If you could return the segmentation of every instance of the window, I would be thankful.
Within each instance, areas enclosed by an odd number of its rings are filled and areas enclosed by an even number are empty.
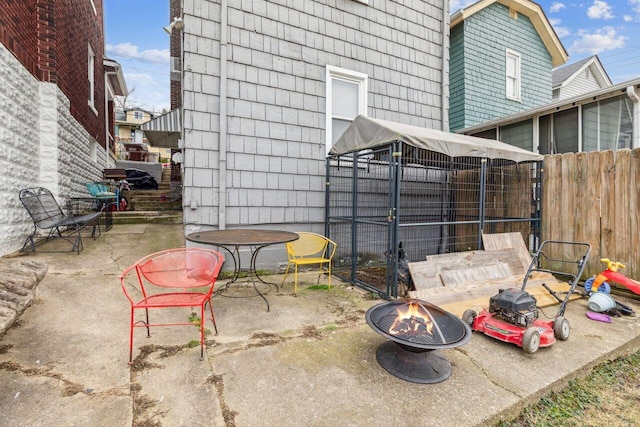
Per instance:
[[[511,145],[531,151],[533,148],[533,121],[531,119],[500,127],[500,141],[507,143]]]
[[[326,152],[328,153],[330,149],[358,114],[366,115],[367,109],[367,87],[368,75],[327,65],[326,108]]]
[[[553,148],[552,154],[578,152],[578,108],[573,108],[571,109],[557,112],[553,114],[553,128],[552,132],[553,138],[552,142]]]
[[[94,95],[95,87],[94,75],[95,71],[95,56],[93,51],[90,45],[88,45],[88,69],[87,73],[88,81],[88,104],[95,113],[97,114],[95,107],[95,99]]]
[[[134,111],[134,118],[140,120],[141,120],[145,117],[143,117],[143,113],[139,111]]]
[[[487,139],[497,139],[497,130],[494,128],[470,135],[472,136]]]
[[[631,100],[625,95],[621,95],[616,97],[598,101],[588,104],[582,106],[582,150],[586,152],[591,151],[600,151],[609,149],[614,150],[625,148],[632,148],[631,143],[633,131],[632,119],[633,107]]]
[[[519,53],[506,49],[506,98],[513,100],[520,101],[521,97],[521,58]]]

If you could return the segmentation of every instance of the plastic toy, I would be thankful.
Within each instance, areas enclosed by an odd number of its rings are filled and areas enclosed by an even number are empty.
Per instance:
[[[640,295],[640,282],[634,280],[627,277],[618,271],[618,269],[622,269],[626,267],[621,263],[612,261],[607,258],[602,258],[600,261],[607,264],[607,269],[597,275],[591,284],[591,288],[587,290],[587,282],[585,282],[585,290],[588,292],[597,292],[601,285],[608,286],[607,280],[625,287],[635,293]]]

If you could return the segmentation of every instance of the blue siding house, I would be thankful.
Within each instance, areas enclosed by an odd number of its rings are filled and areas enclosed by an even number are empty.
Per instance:
[[[450,29],[450,101],[449,118],[450,130],[455,131],[552,102],[552,69],[565,63],[568,57],[567,53],[540,6],[528,0],[481,0],[464,9],[459,10],[451,16]]]

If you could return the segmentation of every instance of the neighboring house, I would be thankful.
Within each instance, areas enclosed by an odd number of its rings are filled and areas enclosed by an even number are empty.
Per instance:
[[[182,160],[183,156],[181,139],[182,135],[182,35],[181,29],[168,25],[164,30],[171,29],[169,33],[170,37],[170,111],[161,115],[142,126],[145,135],[152,146],[163,151],[160,157],[170,159],[171,164],[170,187],[170,194],[172,199],[176,200],[182,196]],[[174,22],[173,20],[182,16],[182,7],[181,0],[170,0],[169,21]]]
[[[640,79],[635,79],[567,99],[554,102],[541,107],[498,119],[459,131],[464,134],[496,139],[542,154],[612,150],[640,147]]]
[[[247,227],[324,232],[326,179],[325,158],[330,147],[358,114],[429,128],[447,130],[449,2],[442,0],[399,2],[342,0],[328,2],[324,0],[230,1],[183,0],[181,16],[183,20],[182,93],[184,160],[183,198],[185,231]],[[279,259],[283,259],[283,248],[277,248]]]
[[[454,131],[546,104],[552,100],[552,68],[564,64],[568,58],[567,53],[540,6],[528,0],[481,0],[464,9],[459,10],[451,16],[450,29],[450,97],[449,120],[450,129]]]
[[[116,147],[118,158],[123,160],[146,161],[148,151],[147,140],[142,129],[142,125],[153,119],[153,113],[140,108],[125,108],[124,110],[116,111]]]
[[[3,1],[0,10],[0,88],[0,149],[3,154],[0,163],[3,173],[0,179],[0,190],[5,196],[0,201],[0,256],[20,248],[25,238],[32,230],[32,223],[18,197],[19,190],[26,187],[45,186],[63,203],[65,198],[87,194],[83,183],[102,178],[102,169],[113,164],[114,97],[126,95],[126,86],[119,63],[104,57],[103,0],[73,1],[69,0]]]
[[[553,101],[570,98],[611,86],[612,83],[597,55],[594,55],[577,62],[553,69],[552,74]]]

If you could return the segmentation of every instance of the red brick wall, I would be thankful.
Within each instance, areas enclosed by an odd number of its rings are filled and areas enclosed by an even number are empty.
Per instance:
[[[34,2],[30,1],[7,0],[0,0],[0,42],[18,58],[25,68],[35,76],[38,77],[37,57],[36,6]],[[23,25],[24,22],[32,23],[32,25]]]
[[[179,108],[182,106],[181,102],[182,98],[181,89],[181,81],[170,81],[170,108],[173,109]],[[170,56],[172,57],[181,58],[181,44],[182,36],[180,31],[174,31],[170,37]],[[182,9],[181,0],[170,0],[170,9],[168,22],[172,22],[175,17],[182,17]]]
[[[38,80],[57,84],[70,101],[70,111],[74,118],[104,147],[105,142],[104,105],[104,74],[102,62],[104,55],[103,0],[93,0],[98,14],[95,14],[90,0],[0,0],[0,40]],[[88,104],[89,81],[87,75],[88,44],[90,44],[95,55],[94,90],[94,106],[98,113],[93,112]]]
[[[182,107],[182,81],[170,81],[170,106],[171,110]],[[174,31],[170,37],[170,56],[173,57],[181,58],[182,52],[181,42],[182,38],[181,32]],[[182,17],[182,0],[170,0],[170,9],[168,22],[172,22],[175,17]],[[173,159],[171,162],[171,171],[170,180],[173,182],[182,182],[181,170],[180,165],[173,162]],[[176,153],[182,152],[178,149],[171,149],[171,158]]]

